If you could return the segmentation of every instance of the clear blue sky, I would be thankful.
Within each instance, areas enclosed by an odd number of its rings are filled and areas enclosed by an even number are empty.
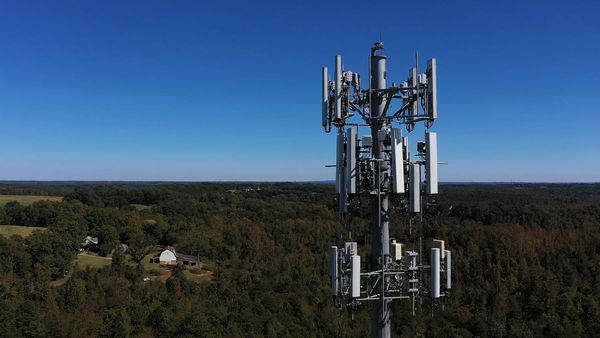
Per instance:
[[[381,33],[389,60],[389,80],[403,81],[418,49],[423,59],[436,56],[439,67],[440,114],[434,129],[439,133],[440,160],[451,162],[440,169],[441,181],[600,181],[600,1],[469,1],[391,1],[379,10],[368,2],[296,2],[222,1],[210,5],[205,1],[17,1],[0,5],[0,180],[333,180],[333,170],[323,166],[334,161],[335,135],[323,133],[320,126],[320,66],[333,64],[333,55],[341,52],[345,67],[366,74],[369,48]],[[411,139],[422,137],[422,129],[416,130]]]

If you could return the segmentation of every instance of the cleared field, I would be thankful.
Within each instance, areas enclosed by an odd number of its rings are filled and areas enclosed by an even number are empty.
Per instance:
[[[85,253],[79,253],[75,262],[76,266],[77,264],[82,269],[88,266],[96,268],[100,268],[105,266],[111,264],[112,259],[110,258],[97,256],[97,255]]]
[[[13,225],[0,225],[0,235],[7,237],[9,237],[13,235],[17,235],[23,237],[28,237],[33,231],[38,230],[45,231],[46,229],[47,228],[39,227],[33,227]]]
[[[185,276],[191,280],[196,282],[209,281],[212,279],[212,274],[214,274],[210,271],[205,271],[197,273],[195,273],[189,270],[184,271]]]
[[[4,206],[7,202],[16,201],[23,205],[30,205],[34,203],[34,202],[46,200],[51,201],[62,201],[64,197],[56,196],[48,196],[26,195],[0,195],[0,206]]]

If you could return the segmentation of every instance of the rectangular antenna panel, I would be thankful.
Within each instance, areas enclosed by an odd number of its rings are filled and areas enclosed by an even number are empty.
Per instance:
[[[337,297],[338,293],[338,282],[337,284],[338,276],[338,250],[337,246],[331,246],[329,251],[330,261],[330,271],[332,290],[332,295]]]
[[[328,78],[327,67],[323,67],[322,70],[322,126],[326,129],[324,130],[329,131],[328,124],[329,120],[328,113],[329,98],[328,91]]]
[[[410,173],[409,191],[409,211],[412,212],[417,213],[421,211],[420,202],[420,165],[417,163],[411,163],[410,168],[409,175]]]
[[[437,118],[437,71],[436,60],[437,59],[433,58],[427,61],[427,72],[426,70],[428,80],[427,89],[427,112],[429,119],[434,120]]]
[[[440,298],[440,249],[436,248],[432,248],[431,251],[431,294],[432,298]]]
[[[437,134],[434,132],[426,132],[426,156],[425,160],[426,170],[426,182],[427,180],[426,190],[427,194],[438,194],[438,167],[437,144]]]
[[[342,117],[341,105],[342,99],[341,95],[342,77],[341,55],[336,55],[335,60],[335,118],[340,121]]]
[[[360,297],[360,256],[358,255],[353,255],[351,258],[351,297],[354,298]]]
[[[357,132],[357,130],[353,128],[348,128],[346,131],[346,171],[345,178],[346,190],[347,194],[356,194],[356,175],[357,171],[356,158]]]
[[[399,128],[394,128],[392,134],[393,136],[391,144],[392,146],[392,184],[393,193],[398,194],[405,193],[404,163],[404,155],[401,132],[400,132]]]
[[[410,78],[409,79],[410,85],[413,89],[411,91],[411,96],[414,101],[413,102],[410,109],[409,114],[409,115],[413,117],[409,117],[409,120],[411,123],[418,114],[418,84],[417,69],[415,68],[411,68],[409,74]]]
[[[343,185],[344,179],[343,157],[344,155],[344,134],[340,132],[337,136],[336,159],[336,193],[340,194],[342,189],[341,188],[342,183]]]
[[[445,250],[445,265],[446,285],[446,289],[451,289],[451,253],[449,250]]]

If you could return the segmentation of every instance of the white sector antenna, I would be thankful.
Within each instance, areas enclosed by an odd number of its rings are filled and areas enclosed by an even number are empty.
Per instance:
[[[431,251],[431,294],[432,298],[439,298],[440,296],[440,248],[432,248]]]
[[[352,255],[351,258],[351,296],[352,298],[356,298],[360,297],[360,263],[361,259],[359,255]]]
[[[405,192],[404,165],[403,142],[401,134],[399,133],[399,129],[394,128],[392,135],[393,136],[391,141],[392,149],[392,185],[393,193],[400,194]]]
[[[357,131],[357,130],[353,128],[348,128],[346,131],[346,177],[345,181],[346,185],[346,190],[347,194],[356,194],[356,174],[357,170],[356,161]]]
[[[328,113],[329,100],[328,87],[328,71],[327,67],[323,67],[322,70],[322,125],[326,132],[330,132],[330,123]]]
[[[425,157],[426,181],[426,190],[427,194],[438,194],[438,167],[437,144],[437,134],[434,132],[426,132],[426,152]]]
[[[410,176],[409,193],[409,211],[415,213],[421,212],[420,199],[420,165],[417,163],[411,163],[409,172]]]

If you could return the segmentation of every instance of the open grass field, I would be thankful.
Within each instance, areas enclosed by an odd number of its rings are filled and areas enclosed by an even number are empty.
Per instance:
[[[189,279],[196,282],[206,281],[210,281],[212,278],[212,271],[208,271],[203,269],[197,272],[193,272],[193,270],[186,270],[184,273],[188,279]]]
[[[84,252],[78,254],[73,264],[75,266],[82,270],[88,267],[96,268],[100,268],[105,266],[111,264],[111,258],[101,257],[94,253]],[[71,271],[62,278],[56,280],[50,281],[50,285],[54,287],[60,286],[64,284],[71,278],[72,274]]]
[[[131,204],[131,206],[135,208],[135,209],[139,211],[146,210],[151,210],[152,208],[152,206],[151,205],[137,204]]]
[[[88,266],[96,268],[100,268],[110,264],[111,262],[111,258],[105,257],[101,257],[95,254],[89,253],[79,253],[75,262],[76,266],[77,264],[82,270]]]
[[[44,200],[53,201],[62,201],[64,197],[56,196],[48,196],[26,195],[0,195],[0,206],[4,206],[7,202],[16,201],[23,205],[30,205],[35,202]]]
[[[38,230],[45,231],[46,229],[47,228],[39,227],[33,227],[13,225],[0,225],[0,235],[7,237],[9,237],[13,235],[18,235],[22,237],[28,237],[33,231]]]

